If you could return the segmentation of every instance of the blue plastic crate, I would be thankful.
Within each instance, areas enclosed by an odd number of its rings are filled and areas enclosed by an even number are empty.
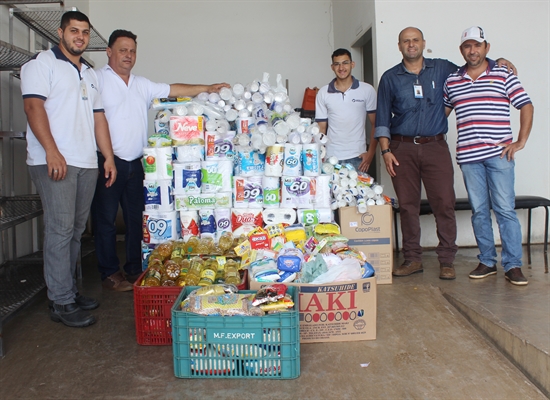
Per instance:
[[[299,294],[297,288],[289,287],[287,292],[293,297],[295,305],[293,311],[259,317],[235,316],[228,317],[216,316],[204,316],[185,312],[180,309],[181,303],[195,287],[187,287],[180,294],[172,309],[172,332],[175,376],[179,378],[241,378],[264,379],[296,379],[300,374]],[[256,293],[246,290],[239,293]]]

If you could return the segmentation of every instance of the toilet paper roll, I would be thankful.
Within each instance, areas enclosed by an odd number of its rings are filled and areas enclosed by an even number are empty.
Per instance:
[[[214,213],[214,209],[202,209],[198,211],[199,223],[199,230],[201,238],[209,237],[214,239],[216,231],[216,222]]]
[[[232,196],[231,192],[220,192],[216,193],[204,193],[193,195],[174,195],[175,209],[178,210],[197,210],[205,208],[230,208],[232,205]]]
[[[147,211],[161,211],[165,212],[174,210],[174,200],[172,188],[172,180],[162,180],[143,180],[144,196],[144,209]]]
[[[192,116],[189,115],[185,116],[176,116],[172,115],[170,118],[170,138],[171,136],[173,146],[188,145],[204,145],[204,118],[202,115]]]
[[[331,202],[331,175],[322,175],[315,177],[316,184],[314,202],[315,208],[330,208]]]
[[[254,125],[255,121],[255,117],[242,117],[236,119],[237,133],[247,133],[245,134],[251,133],[251,130]]]
[[[265,166],[265,170],[264,175],[272,177],[281,177],[283,173],[283,168],[285,145],[275,145],[267,147],[266,153]]]
[[[314,202],[316,187],[315,180],[312,185],[312,178],[303,176],[297,177],[285,177],[282,178],[281,189],[281,207],[286,208],[290,207],[297,208],[309,208],[313,206]]]
[[[294,177],[302,175],[302,162],[301,158],[302,152],[302,145],[298,144],[287,143],[285,146],[284,156],[283,173],[284,176],[294,176]]]
[[[250,177],[233,177],[233,195],[235,208],[263,208],[263,176],[252,176]]]
[[[201,161],[191,161],[193,162],[175,163],[173,164],[174,178],[174,194],[201,194],[202,178]]]
[[[228,232],[233,233],[231,222],[231,208],[219,208],[214,210],[214,215],[216,223],[216,241],[218,241],[223,232]]]
[[[298,223],[301,223],[305,225],[315,225],[321,223],[328,223],[332,222],[333,218],[333,213],[330,207],[329,208],[309,209],[300,209],[297,211]]]
[[[199,236],[199,222],[198,211],[194,210],[188,210],[186,211],[179,211],[181,231],[181,235],[182,239],[186,241],[192,236]]]
[[[321,165],[322,167],[321,158],[321,152],[320,145],[316,143],[312,143],[308,144],[304,144],[302,150],[302,159],[304,174],[306,176],[319,176],[321,173]]]
[[[235,136],[235,131],[228,131],[227,134],[221,134],[218,132],[205,132],[206,150],[206,160],[217,160],[221,159],[232,160],[234,159],[234,149],[233,140]]]
[[[280,177],[264,176],[262,177],[263,195],[263,204],[264,208],[279,208],[281,199],[280,196]]]
[[[232,212],[231,221],[234,236],[237,237],[243,234],[247,234],[259,226],[262,226],[262,210],[258,209],[236,209],[234,208],[230,211]]]
[[[144,211],[142,220],[143,222],[143,242],[158,244],[170,240],[175,240],[179,239],[180,230],[179,213],[175,211],[164,212],[158,211]]]
[[[174,153],[177,161],[180,162],[197,161],[201,161],[205,159],[205,155],[204,146],[200,145],[187,145],[183,146],[178,146],[174,147]]]
[[[202,184],[201,189],[202,193],[231,192],[231,178],[233,174],[233,162],[226,160],[206,160],[201,162],[202,176]]]

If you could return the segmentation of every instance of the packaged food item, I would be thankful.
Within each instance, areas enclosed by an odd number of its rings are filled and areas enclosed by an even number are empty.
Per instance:
[[[270,247],[270,240],[267,234],[268,233],[257,233],[250,235],[249,238],[250,245],[252,249],[269,249]]]
[[[180,272],[178,277],[176,281],[176,285],[181,287],[185,286],[185,278],[189,270],[190,262],[191,261],[187,259],[183,259],[178,263],[180,267]]]
[[[241,284],[241,280],[238,269],[238,264],[235,260],[230,259],[226,261],[225,266],[225,283],[228,284],[239,285]]]
[[[211,237],[204,237],[199,240],[199,243],[197,247],[198,254],[202,254],[207,255],[211,254],[214,247],[214,239]]]
[[[143,286],[160,286],[161,284],[161,280],[162,274],[158,269],[154,268],[149,268],[146,273],[146,274],[142,283]]]
[[[273,284],[265,287],[259,290],[254,297],[252,304],[255,306],[266,303],[270,302],[274,302],[282,299],[285,295],[287,290],[287,286],[283,284]]]
[[[294,307],[294,303],[292,299],[289,295],[285,295],[283,298],[278,300],[274,302],[270,302],[258,305],[264,312],[279,310],[290,309]]]
[[[198,254],[199,238],[196,236],[191,236],[188,240],[186,244],[186,253],[192,255],[196,255]]]
[[[165,273],[168,279],[175,281],[178,277],[180,273],[180,268],[177,262],[173,260],[167,260],[164,265],[165,269]]]
[[[182,311],[205,315],[230,316],[240,315],[241,316],[261,316],[265,314],[260,308],[252,306],[250,299],[250,294],[226,294],[215,296],[195,296],[186,298],[182,304]]]
[[[341,233],[340,229],[338,225],[334,223],[323,223],[316,225],[314,229],[316,234],[334,234],[338,235]]]

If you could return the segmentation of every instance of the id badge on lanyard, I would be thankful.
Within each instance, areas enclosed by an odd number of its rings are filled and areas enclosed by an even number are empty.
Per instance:
[[[84,80],[81,80],[80,85],[81,96],[82,100],[88,100],[88,97],[86,84]]]
[[[413,84],[414,92],[414,97],[418,99],[424,98],[423,97],[423,90],[422,86],[417,79],[415,83]]]

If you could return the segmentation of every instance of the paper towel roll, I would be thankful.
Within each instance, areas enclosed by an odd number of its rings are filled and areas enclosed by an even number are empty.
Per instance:
[[[146,147],[143,150],[142,164],[144,172],[145,179],[157,179],[157,154],[155,148]]]
[[[305,176],[317,176],[321,174],[321,165],[322,167],[321,158],[321,152],[320,145],[316,143],[312,143],[308,144],[304,144],[302,150],[302,154],[303,172]]]
[[[333,213],[330,207],[328,208],[311,209],[305,210],[306,209],[301,209],[297,211],[298,223],[301,223],[305,225],[315,225],[321,223],[328,223],[332,222],[333,218]]]
[[[166,212],[154,211],[144,211],[142,220],[143,222],[143,242],[148,243],[153,243],[158,244],[170,240],[175,240],[179,239],[180,226],[179,217],[179,213],[175,211]]]
[[[156,162],[157,160],[157,179],[172,179],[173,177],[172,154],[173,156],[172,147],[156,147],[155,150],[157,157]]]
[[[173,164],[174,178],[174,194],[200,194],[201,192],[202,177],[201,162],[199,161],[190,161],[192,162],[176,163]]]
[[[278,209],[264,209],[262,213],[262,217],[265,224],[273,224],[284,223],[292,225],[296,220],[296,211],[292,208],[280,208]]]
[[[264,208],[279,208],[281,200],[280,195],[280,177],[264,176],[262,177],[263,195],[263,204]]]
[[[176,158],[177,162],[200,161],[205,160],[205,155],[204,146],[200,145],[186,145],[184,146],[180,146],[174,147],[174,151]]]
[[[181,237],[186,241],[192,236],[199,236],[199,225],[198,227],[199,220],[198,215],[198,211],[194,210],[189,210],[185,211],[179,211],[181,231]]]
[[[235,175],[242,176],[249,176],[264,175],[265,165],[265,155],[253,150],[251,146],[236,146]]]
[[[265,166],[265,170],[264,175],[272,177],[281,177],[283,173],[284,151],[285,148],[284,145],[275,145],[267,147],[266,153]]]
[[[315,208],[330,208],[331,204],[331,175],[320,175],[314,178],[316,183],[314,202]]]
[[[296,144],[287,143],[285,146],[284,156],[283,175],[296,177],[302,175],[302,160],[301,162],[302,145]]]
[[[206,160],[201,162],[202,176],[202,185],[201,189],[202,193],[231,192],[232,189],[231,184],[231,178],[233,175],[233,162],[226,160]]]
[[[144,209],[147,211],[161,211],[165,212],[174,210],[174,201],[172,189],[172,180],[162,180],[143,180],[144,194]]]

